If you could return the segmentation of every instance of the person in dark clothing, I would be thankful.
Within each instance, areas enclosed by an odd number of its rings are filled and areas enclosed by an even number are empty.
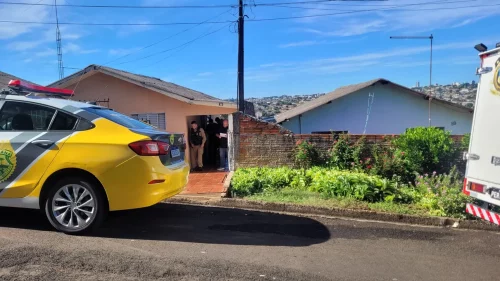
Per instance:
[[[219,138],[220,142],[219,150],[220,162],[218,170],[221,171],[228,170],[228,162],[227,164],[228,156],[228,120],[223,120],[222,125],[217,136]]]
[[[191,166],[193,170],[199,171],[203,171],[203,150],[206,140],[205,133],[203,129],[199,127],[196,121],[192,121],[191,124],[189,140],[191,149],[190,154],[191,162]]]
[[[218,125],[214,123],[212,118],[208,118],[208,124],[206,128],[207,139],[208,147],[208,158],[209,164],[214,165],[215,167],[216,163],[217,148],[218,138],[215,136],[218,132]]]

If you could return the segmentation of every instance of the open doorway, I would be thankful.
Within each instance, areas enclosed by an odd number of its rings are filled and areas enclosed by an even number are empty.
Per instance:
[[[228,167],[227,159],[222,166],[220,154],[221,146],[227,150],[227,145],[221,143],[221,139],[217,137],[223,126],[223,120],[227,120],[228,115],[220,114],[216,115],[205,115],[187,116],[188,135],[191,168],[193,172],[205,172],[216,171],[221,167],[229,168]],[[192,125],[193,120],[197,123],[198,127],[202,129],[205,133],[206,140],[203,148],[202,161],[202,170],[198,169],[198,158],[199,153],[193,153],[194,149],[192,146],[192,141],[195,137],[193,134]],[[226,136],[225,135],[227,141],[227,134]]]

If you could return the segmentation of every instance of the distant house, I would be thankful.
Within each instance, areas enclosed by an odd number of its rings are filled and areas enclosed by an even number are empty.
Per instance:
[[[275,120],[286,128],[295,133],[309,134],[314,133],[346,132],[353,134],[400,134],[409,128],[429,125],[429,103],[427,95],[384,79],[376,79],[362,83],[339,88],[332,92],[277,115]],[[461,105],[438,99],[432,99],[431,106],[431,125],[448,130],[455,134],[461,134],[470,133],[473,115],[471,109]]]

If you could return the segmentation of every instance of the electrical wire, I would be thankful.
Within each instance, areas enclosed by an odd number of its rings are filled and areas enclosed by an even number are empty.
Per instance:
[[[138,61],[142,60],[161,54],[171,51],[192,43],[207,36],[217,32],[229,26],[230,25],[225,25],[221,28],[216,30],[209,33],[204,34],[193,39],[178,46],[167,49],[157,52],[153,53],[149,55],[145,56],[135,59],[123,62],[117,64],[115,65],[120,65]]]
[[[461,0],[457,1],[436,1],[430,2],[416,3],[400,5],[400,6],[394,4],[392,5],[385,5],[382,7],[391,7],[395,8],[400,7],[414,6],[429,5],[443,5],[448,4],[469,2],[478,1],[476,0]],[[343,11],[355,11],[353,10],[337,9],[331,8],[327,8],[307,7],[289,6],[285,5],[274,5],[268,7],[281,8],[301,9],[310,10],[324,10]],[[383,5],[378,5],[375,7],[381,6]],[[349,7],[344,5],[343,7]],[[361,4],[357,6],[361,7]]]
[[[160,59],[156,61],[151,64],[141,67],[137,68],[139,69],[142,69],[150,67],[155,65],[169,58],[174,56],[177,53],[183,50],[188,47],[188,46],[196,41],[215,33],[216,33],[229,26],[231,25],[225,25],[220,28],[210,32],[208,32],[196,38],[177,47],[175,48],[179,48],[178,50],[165,57]]]
[[[269,21],[273,21],[293,19],[311,18],[318,17],[323,17],[339,15],[358,13],[368,12],[381,11],[418,11],[433,10],[431,11],[443,10],[471,8],[487,7],[500,6],[500,3],[496,4],[489,4],[478,6],[479,5],[471,6],[449,7],[434,8],[412,9],[391,8],[373,9],[357,10],[349,11],[345,11],[337,13],[321,14],[314,15],[298,16],[285,17],[271,18],[256,19],[252,20],[246,20],[250,22]]]
[[[221,13],[198,24],[183,30],[170,36],[164,38],[160,40],[143,47],[137,50],[133,51],[107,62],[102,65],[106,65],[121,59],[127,57],[132,54],[146,49],[161,43],[176,36],[186,32],[198,26],[215,19],[232,10],[232,8],[231,8]]]
[[[183,25],[196,25],[203,24],[226,23],[230,23],[233,21],[211,21],[207,22],[184,22],[162,23],[89,23],[67,22],[59,22],[59,25],[69,25],[90,26],[160,26]],[[0,20],[0,23],[28,24],[52,25],[56,25],[56,22],[43,22],[21,21],[16,21]]]
[[[279,17],[273,18],[251,19],[245,20],[249,22],[270,21],[306,18],[323,17],[347,14],[368,12],[381,11],[420,11],[431,10],[435,11],[440,10],[448,10],[491,7],[500,6],[500,3],[496,4],[474,5],[469,6],[449,7],[426,8],[418,9],[404,9],[405,5],[396,6],[391,8],[371,9],[344,11],[337,13],[333,13],[301,16]],[[233,21],[207,21],[205,22],[183,22],[161,23],[89,23],[67,22],[59,22],[59,25],[69,25],[92,26],[159,26],[182,25],[218,24],[219,23],[233,23]],[[0,23],[27,24],[53,25],[57,24],[54,22],[43,22],[21,21],[16,21],[0,20]]]
[[[94,5],[72,4],[59,4],[59,7],[89,8],[107,8],[130,9],[187,9],[191,8],[192,9],[199,8],[203,9],[208,8],[228,8],[239,7],[235,4],[213,5],[145,5],[141,6],[133,5]],[[316,0],[314,1],[286,2],[256,4],[252,4],[252,6],[264,6],[295,4],[313,4],[331,2],[383,2],[388,0]],[[1,1],[0,4],[9,5],[39,6],[54,6],[51,4],[37,3],[17,2]]]
[[[350,3],[346,5],[347,4],[333,3],[323,3],[320,5],[329,6],[341,6],[360,7],[380,7],[389,6],[393,6],[396,4],[352,4]],[[440,1],[435,1],[444,4],[451,3],[454,1],[448,0],[442,0]],[[475,2],[478,0],[467,0],[469,1],[464,1],[467,2]],[[422,3],[420,3],[415,3],[411,5],[418,5]]]

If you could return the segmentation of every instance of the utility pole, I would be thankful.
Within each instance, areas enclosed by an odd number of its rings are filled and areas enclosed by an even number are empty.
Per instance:
[[[429,88],[428,101],[429,101],[428,105],[428,109],[429,127],[431,127],[431,110],[432,90],[432,76],[433,56],[433,40],[434,38],[432,34],[429,36],[391,36],[390,39],[429,39],[430,41],[430,67]]]
[[[244,87],[244,21],[243,0],[239,0],[239,7],[238,30],[238,76],[237,80],[238,102],[238,111],[245,113]]]
[[[64,77],[64,70],[62,57],[61,36],[58,21],[57,2],[57,0],[54,0],[54,4],[56,21],[56,37],[57,51],[58,63],[59,75],[59,79],[65,78]]]

